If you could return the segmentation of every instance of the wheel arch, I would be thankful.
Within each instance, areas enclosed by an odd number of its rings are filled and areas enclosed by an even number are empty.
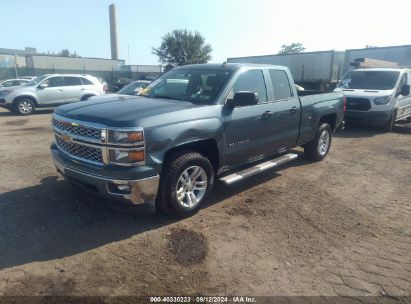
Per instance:
[[[38,102],[36,98],[34,96],[30,95],[18,95],[20,96],[16,96],[13,100],[13,104],[14,104],[19,100],[25,98],[23,99],[28,99],[32,101],[34,104],[36,108],[38,106]]]
[[[203,139],[197,141],[185,143],[177,146],[173,147],[165,152],[164,157],[163,164],[169,159],[172,154],[177,153],[183,151],[190,151],[197,152],[203,155],[208,158],[213,167],[214,171],[217,172],[220,165],[220,158],[218,146],[216,139]]]
[[[91,97],[97,96],[96,94],[88,93],[85,94],[81,96],[80,101],[84,101],[90,98]]]
[[[320,117],[319,122],[319,127],[322,123],[326,123],[330,125],[332,132],[334,132],[336,128],[337,116],[337,114],[335,113],[329,113],[331,114],[327,114]]]

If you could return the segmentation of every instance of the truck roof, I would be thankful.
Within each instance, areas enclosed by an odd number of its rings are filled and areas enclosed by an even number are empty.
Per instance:
[[[287,67],[283,66],[267,64],[262,64],[242,63],[224,63],[222,64],[198,64],[188,65],[177,67],[175,68],[178,69],[189,69],[195,67],[195,68],[210,69],[219,69],[223,68],[229,70],[236,70],[242,67],[273,67],[281,69],[285,69]]]

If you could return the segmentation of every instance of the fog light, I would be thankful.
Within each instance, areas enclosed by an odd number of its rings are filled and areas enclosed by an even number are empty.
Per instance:
[[[109,190],[111,193],[118,194],[129,194],[131,193],[131,189],[129,185],[127,184],[118,184],[110,183],[109,186]]]
[[[118,185],[116,186],[119,191],[126,191],[130,192],[130,186],[128,185]]]

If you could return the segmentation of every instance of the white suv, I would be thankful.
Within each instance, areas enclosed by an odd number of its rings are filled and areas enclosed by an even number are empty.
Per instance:
[[[29,115],[38,107],[53,107],[68,103],[82,101],[91,97],[105,94],[103,84],[95,77],[89,75],[71,74],[49,74],[41,76],[35,78],[26,84],[17,87],[3,88],[0,89],[0,106],[22,115]]]

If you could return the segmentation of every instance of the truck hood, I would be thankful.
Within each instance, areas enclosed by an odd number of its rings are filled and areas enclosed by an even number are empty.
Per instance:
[[[55,109],[55,113],[68,118],[82,121],[102,124],[107,126],[118,127],[128,127],[143,126],[149,122],[146,120],[152,120],[161,115],[179,111],[188,111],[205,106],[195,104],[185,101],[149,98],[138,96],[130,96],[124,95],[114,96],[110,95],[93,98],[83,102],[79,102],[61,106]],[[166,116],[173,117],[171,114]]]

